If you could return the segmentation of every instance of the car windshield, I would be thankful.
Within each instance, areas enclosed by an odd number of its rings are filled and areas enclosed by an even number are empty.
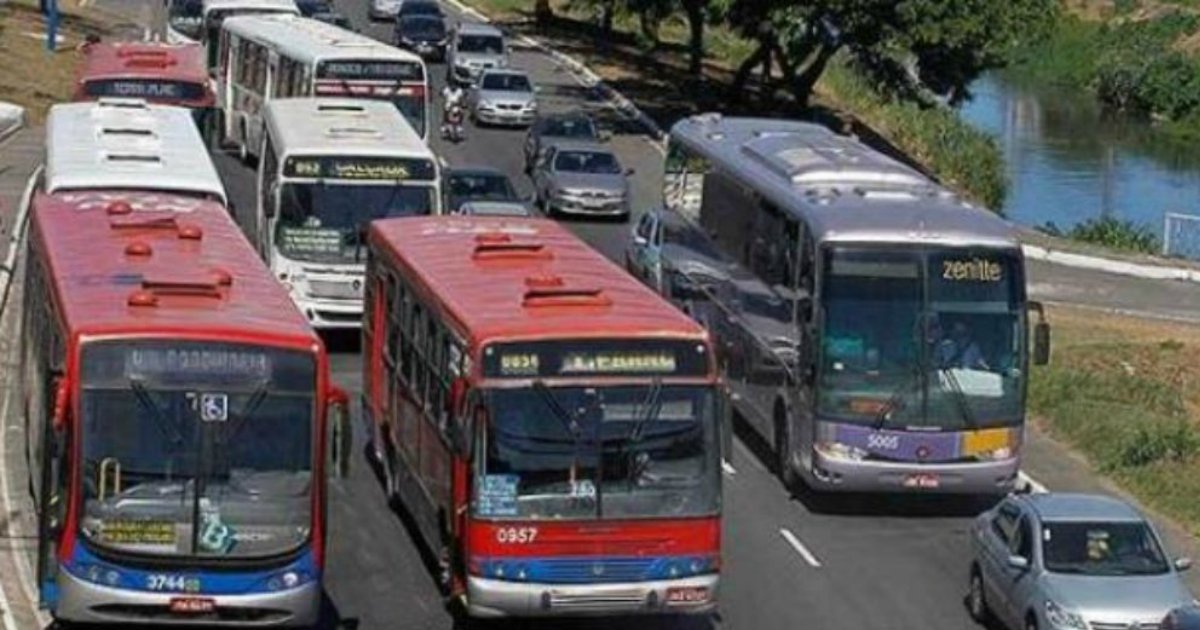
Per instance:
[[[1147,523],[1136,521],[1123,521],[1109,522],[1047,521],[1042,526],[1042,544],[1044,563],[1047,570],[1053,572],[1101,576],[1163,574],[1170,569],[1159,543]]]
[[[203,7],[201,0],[172,0],[168,7],[168,23],[171,28],[188,38],[195,40],[200,39],[202,32],[203,16],[202,11]]]
[[[433,15],[442,16],[441,7],[435,2],[414,1],[410,0],[403,3],[399,11],[399,15],[409,16],[410,15]]]
[[[996,250],[885,251],[874,249],[832,249],[826,254],[822,301],[823,321],[820,373],[819,412],[829,418],[902,428],[961,430],[1013,424],[1021,419],[1023,388],[1023,281],[1019,260],[1012,254]]]
[[[459,52],[474,54],[480,54],[499,55],[504,53],[504,45],[502,37],[493,35],[476,35],[464,34],[459,37],[457,48]]]
[[[282,186],[275,242],[281,255],[294,260],[317,262],[360,262],[364,261],[367,227],[372,220],[392,217],[430,215],[434,206],[434,188],[426,185],[374,185],[328,182],[306,183],[287,182]]]
[[[481,84],[481,89],[486,90],[520,92],[532,92],[532,87],[529,80],[525,75],[512,73],[489,73],[483,77]]]
[[[513,201],[518,199],[506,175],[496,173],[475,173],[459,172],[450,174],[447,184],[451,200],[451,209],[456,209],[468,201]]]
[[[615,157],[610,153],[597,151],[581,151],[565,150],[557,153],[555,157],[554,170],[560,172],[594,174],[621,174],[620,166]]]
[[[425,15],[414,15],[405,17],[401,19],[401,30],[405,35],[435,39],[441,39],[445,37],[446,31],[443,20],[439,18]]]
[[[708,516],[717,510],[720,479],[715,437],[714,393],[711,387],[650,384],[641,386],[585,387],[531,387],[496,389],[488,393],[489,423],[484,433],[477,473],[482,477],[476,485],[476,513],[483,517],[517,517],[531,519],[557,519]]]
[[[315,364],[312,354],[258,346],[210,342],[120,340],[89,343],[83,352],[80,408],[82,412],[80,484],[84,495],[80,531],[88,542],[117,551],[164,556],[253,557],[287,553],[308,540],[312,523],[312,500]]]
[[[594,126],[590,120],[585,118],[552,118],[545,121],[542,131],[543,136],[569,138],[583,140],[597,140],[597,134]]]

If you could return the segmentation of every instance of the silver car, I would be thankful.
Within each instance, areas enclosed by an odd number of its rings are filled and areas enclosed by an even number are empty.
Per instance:
[[[474,121],[478,123],[527,127],[533,123],[537,115],[538,105],[534,86],[526,73],[517,70],[491,69],[483,72],[476,87],[468,94],[468,108]]]
[[[632,169],[624,170],[613,153],[602,145],[590,144],[563,143],[551,145],[540,157],[532,173],[538,203],[549,216],[564,214],[619,217],[627,220],[630,210],[630,191],[627,176],[633,174]]]
[[[1098,495],[1070,494],[1012,495],[974,520],[971,542],[973,552],[967,601],[970,614],[982,624],[994,618],[1009,628],[1056,630],[1126,630],[1132,628],[1156,628],[1169,610],[1195,601],[1178,574],[1192,565],[1187,558],[1168,560],[1156,531],[1137,510],[1122,501]]]
[[[488,25],[476,23],[460,23],[452,36],[447,52],[447,81],[462,85],[474,85],[485,70],[496,68],[507,68],[509,64],[509,56],[507,43],[502,32],[496,28]]]

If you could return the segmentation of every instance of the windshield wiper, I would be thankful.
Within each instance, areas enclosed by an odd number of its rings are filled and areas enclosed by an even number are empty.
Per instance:
[[[882,429],[889,419],[890,414],[899,409],[905,393],[912,387],[919,384],[921,371],[921,366],[918,364],[912,367],[912,370],[908,376],[891,394],[877,414],[874,420],[873,428],[876,430]]]
[[[661,411],[662,403],[662,377],[655,377],[645,399],[636,409],[634,424],[626,438],[620,445],[621,454],[619,458],[623,461],[629,457],[629,447],[640,442],[644,435],[645,426],[652,420],[656,419]],[[629,462],[627,480],[631,484],[640,477],[649,463],[649,455],[642,457],[635,457],[637,463]]]
[[[146,387],[140,380],[130,379],[130,387],[137,401],[150,412],[155,421],[155,425],[166,440],[176,449],[182,445],[184,441],[183,437],[178,428],[156,403]]]
[[[581,430],[575,415],[563,408],[548,386],[540,379],[532,382],[532,388],[543,400],[553,413],[554,417],[561,423],[563,427],[570,435],[575,445],[578,445],[581,439]]]
[[[950,388],[960,409],[964,421],[968,428],[975,428],[976,424],[972,408],[960,383],[952,368],[939,368],[939,373],[945,376],[946,380],[950,385]]]

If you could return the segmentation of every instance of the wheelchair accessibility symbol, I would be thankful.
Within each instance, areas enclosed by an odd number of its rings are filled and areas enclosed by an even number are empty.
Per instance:
[[[201,420],[205,422],[225,422],[228,418],[228,398],[227,394],[219,393],[202,393],[200,396],[200,406]]]

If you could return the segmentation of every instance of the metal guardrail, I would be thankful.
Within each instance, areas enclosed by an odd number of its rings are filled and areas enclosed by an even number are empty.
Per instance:
[[[1194,260],[1200,260],[1200,215],[1166,212],[1164,216],[1162,246],[1162,255],[1169,257],[1175,257]]]

